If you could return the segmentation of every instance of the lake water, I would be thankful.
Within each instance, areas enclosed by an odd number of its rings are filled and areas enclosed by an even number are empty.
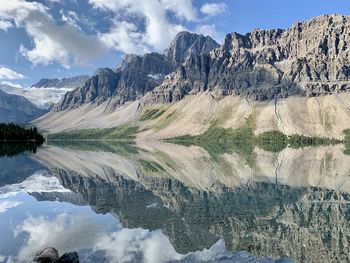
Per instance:
[[[162,142],[139,142],[132,144],[105,142],[97,143],[91,142],[59,143],[39,147],[36,153],[24,153],[10,157],[0,157],[0,262],[30,262],[37,251],[49,246],[56,248],[61,252],[77,251],[81,262],[308,262],[350,262],[350,156],[345,154],[342,145],[293,149],[288,148],[276,153],[255,148],[249,157],[241,153],[224,151],[214,157],[198,146],[184,146]]]

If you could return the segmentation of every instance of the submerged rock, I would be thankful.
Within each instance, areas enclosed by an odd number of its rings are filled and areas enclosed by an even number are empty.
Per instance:
[[[33,260],[34,262],[43,263],[50,263],[54,261],[59,258],[59,254],[57,250],[55,248],[51,247],[48,247],[42,250],[37,252],[36,255]]]
[[[59,257],[59,254],[58,250],[52,247],[48,247],[36,253],[36,255],[33,260],[34,262],[43,263],[79,263],[79,257],[77,252],[72,252],[66,253]]]

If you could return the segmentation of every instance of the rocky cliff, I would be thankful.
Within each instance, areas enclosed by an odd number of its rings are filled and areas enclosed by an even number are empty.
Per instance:
[[[338,15],[326,15],[301,23],[297,23],[289,29],[256,30],[245,35],[233,33],[227,35],[221,47],[203,55],[193,56],[186,63],[165,79],[162,85],[147,95],[144,99],[144,103],[166,103],[181,100],[185,95],[198,93],[202,91],[214,91],[219,97],[230,94],[243,95],[258,100],[270,100],[276,98],[282,98],[292,95],[300,95],[315,96],[333,93],[350,91],[350,58],[349,54],[350,28],[350,17]]]
[[[140,98],[163,82],[165,76],[172,72],[191,56],[200,55],[219,46],[212,38],[186,32],[180,32],[164,54],[150,53],[143,56],[131,55],[126,55],[120,66],[114,70],[108,69],[101,69],[96,71],[93,77],[86,81],[85,85],[70,92],[65,95],[56,107],[56,110],[60,111],[68,109],[76,108],[85,103],[95,102],[98,104],[105,101],[110,100],[109,107],[121,105],[128,101],[132,101]]]

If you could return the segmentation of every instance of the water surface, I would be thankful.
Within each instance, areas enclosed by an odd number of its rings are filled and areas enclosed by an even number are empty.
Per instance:
[[[82,262],[337,262],[348,262],[350,258],[349,244],[350,238],[350,156],[345,154],[341,145],[295,149],[288,148],[276,153],[255,148],[250,158],[236,152],[222,153],[214,158],[205,150],[197,146],[184,146],[159,142],[139,142],[132,144],[105,142],[96,143],[92,142],[57,142],[53,145],[44,145],[35,154],[27,152],[16,156],[0,158],[0,262],[31,262],[35,252],[47,246],[53,246],[62,253],[74,250],[78,252]]]

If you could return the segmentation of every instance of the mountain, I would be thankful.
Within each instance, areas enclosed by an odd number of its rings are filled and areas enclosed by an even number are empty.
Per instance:
[[[219,47],[219,44],[209,36],[198,35],[184,31],[177,34],[175,38],[171,43],[169,47],[164,51],[164,56],[169,60],[173,61],[173,63],[178,65],[183,63],[193,55],[201,55],[206,53],[214,49]]]
[[[54,105],[52,104],[58,103],[64,95],[66,93],[78,87],[82,87],[89,78],[89,76],[81,75],[82,76],[71,77],[73,78],[51,79],[42,79],[38,82],[34,84],[29,88],[22,88],[14,87],[9,85],[1,84],[0,89],[9,94],[12,94],[22,96],[28,99],[32,103],[36,105],[37,107],[48,110]]]
[[[81,76],[77,76],[70,78],[65,78],[57,79],[59,78],[51,79],[45,79],[45,78],[40,80],[36,83],[31,86],[33,88],[39,88],[44,89],[42,88],[61,89],[75,89],[75,88],[83,86],[88,79],[89,79],[89,75],[79,75]]]
[[[350,57],[349,53],[350,29],[350,17],[338,15],[326,15],[301,23],[297,23],[290,29],[256,30],[245,35],[233,33],[227,35],[223,44],[220,48],[208,53],[193,57],[175,72],[168,76],[162,85],[146,96],[144,103],[172,102],[180,100],[189,93],[194,94],[205,91],[214,91],[219,97],[231,94],[246,96],[259,101],[285,97],[293,95],[310,96],[315,96],[350,91]]]
[[[138,139],[151,139],[168,138],[185,135],[197,135],[203,133],[215,122],[224,128],[236,129],[250,122],[256,135],[267,131],[276,130],[288,135],[299,134],[310,136],[344,139],[344,130],[350,129],[350,60],[349,49],[350,17],[338,15],[325,15],[308,21],[297,23],[289,29],[256,30],[245,35],[233,33],[227,35],[223,44],[216,49],[213,43],[202,36],[180,33],[163,55],[153,53],[140,57],[132,55],[126,57],[122,64],[114,71],[109,70],[109,82],[101,81],[104,77],[101,71],[90,80],[91,84],[67,94],[57,107],[58,112],[48,114],[37,120],[36,124],[44,129],[53,132],[86,128],[107,128],[125,124],[139,125]],[[151,69],[146,61],[151,61],[150,56],[163,71]],[[170,64],[161,64],[163,60]]]
[[[9,122],[24,123],[34,119],[46,113],[47,112],[37,107],[24,97],[17,95],[8,94],[0,90],[0,122]]]
[[[126,55],[120,66],[113,70],[107,68],[97,70],[93,76],[81,87],[67,93],[62,99],[55,109],[59,111],[76,108],[86,103],[95,102],[99,104],[107,100],[110,100],[109,106],[113,108],[121,105],[128,101],[133,101],[140,98],[153,89],[161,84],[165,76],[172,72],[191,56],[200,55],[213,49],[219,46],[212,38],[187,32],[181,32],[176,37],[164,54],[150,53],[143,56],[131,55]]]

